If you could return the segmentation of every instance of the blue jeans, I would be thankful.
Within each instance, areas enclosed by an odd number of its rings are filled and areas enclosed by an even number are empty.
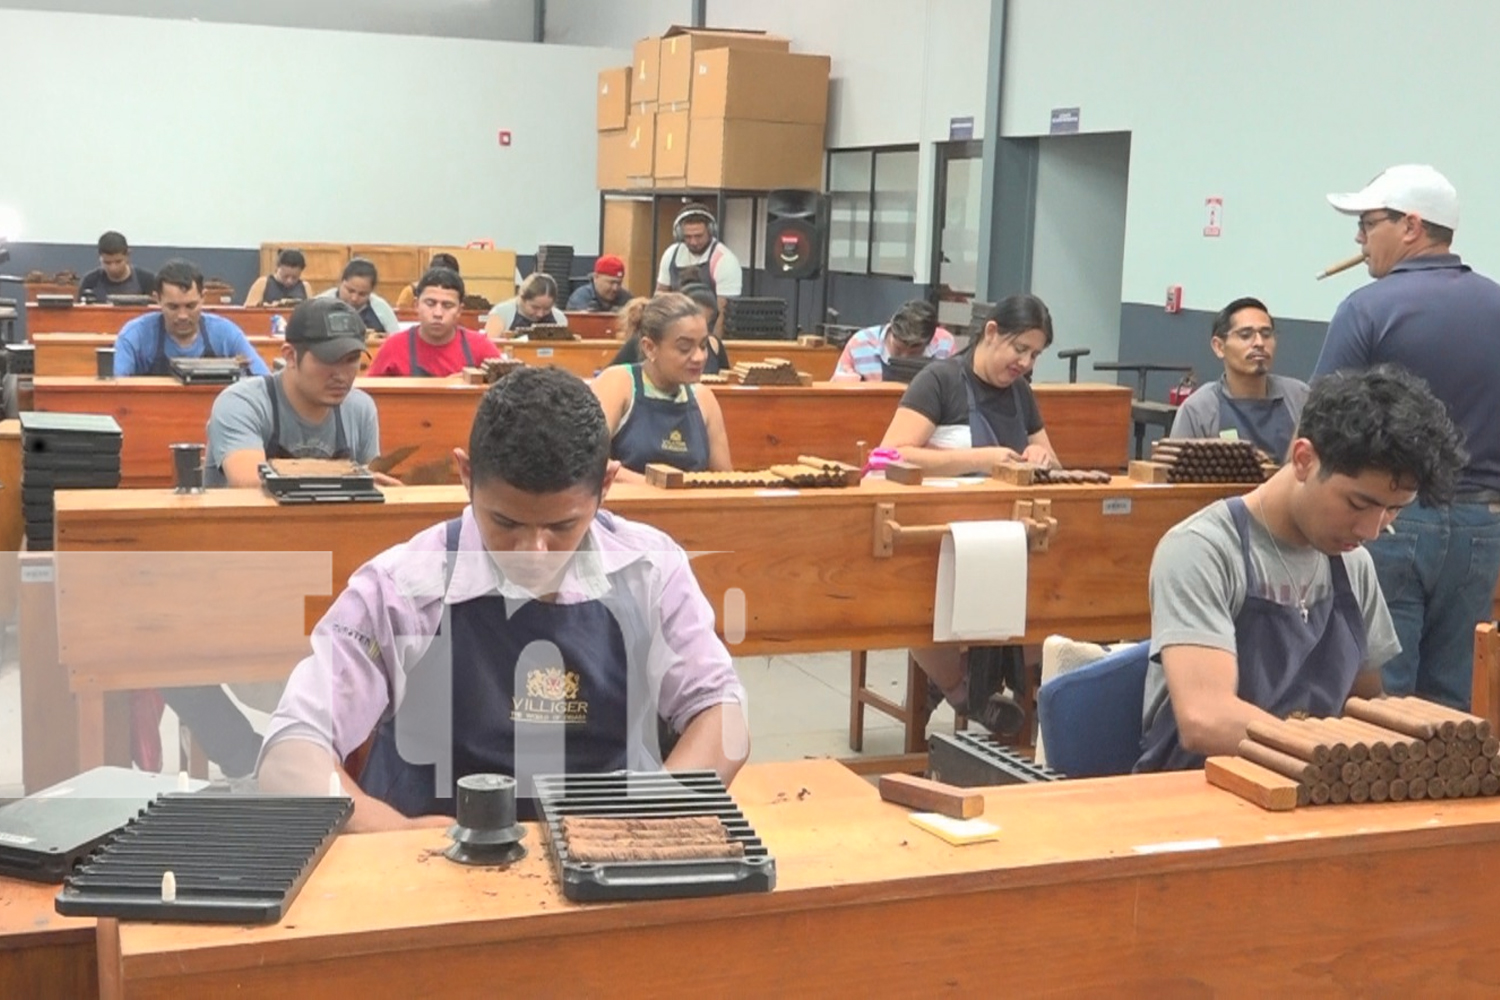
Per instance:
[[[1382,667],[1385,692],[1397,695],[1413,694],[1466,711],[1471,703],[1474,629],[1479,622],[1492,620],[1497,579],[1500,575],[1500,504],[1456,503],[1450,508],[1409,507],[1394,521],[1395,534],[1385,534],[1367,545],[1402,648],[1401,653]]]

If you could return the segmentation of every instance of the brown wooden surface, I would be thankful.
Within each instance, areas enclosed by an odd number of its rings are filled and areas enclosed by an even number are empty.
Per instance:
[[[27,882],[0,877],[0,998],[24,1000],[31,998],[84,998],[98,996],[95,953],[94,920],[57,916],[53,901],[59,886]]]
[[[1500,800],[1391,804],[1269,813],[1211,787],[1195,772],[987,789],[985,815],[1004,831],[997,842],[954,848],[910,825],[902,808],[879,802],[875,789],[830,761],[749,765],[732,788],[737,801],[778,862],[775,892],[692,900],[578,905],[564,901],[533,831],[530,856],[507,872],[458,867],[431,855],[446,843],[441,830],[341,837],[311,877],[282,925],[262,928],[120,924],[117,973],[125,998],[492,995],[498,981],[513,995],[778,996],[957,995],[1492,995],[1500,986],[1500,968],[1491,960],[1493,912],[1500,901]],[[975,913],[1025,914],[1025,932],[1014,935],[997,966],[995,936]]]
[[[898,385],[821,383],[810,387],[716,387],[736,468],[762,468],[806,454],[858,463],[858,442],[879,443],[903,392]],[[44,411],[108,413],[123,427],[122,486],[129,489],[172,484],[170,443],[203,440],[209,411],[220,386],[183,386],[169,378],[98,379],[91,377],[36,377],[34,407]],[[474,411],[485,387],[466,385],[459,380],[367,378],[358,383],[374,397],[380,417],[382,451],[415,444],[420,451],[406,462],[407,467],[445,459],[454,447],[466,446]],[[1035,387],[1038,403],[1055,447],[1070,467],[1114,469],[1124,467],[1130,393],[1123,386],[1046,384]],[[552,350],[578,346],[558,343]]]
[[[32,339],[39,333],[101,333],[116,334],[126,322],[144,313],[156,311],[152,306],[75,305],[67,309],[44,309],[29,301],[26,308],[28,338]],[[217,306],[207,310],[234,322],[248,336],[269,336],[271,332],[271,318],[277,314],[287,318],[292,311],[287,308]],[[472,329],[482,328],[484,315],[468,309],[461,314],[461,324]],[[417,316],[413,310],[397,311],[398,319],[403,322],[414,322]]]
[[[0,551],[10,552],[19,551],[24,535],[24,523],[20,498],[21,448],[19,419],[0,421]],[[11,607],[10,598],[3,602],[4,609]],[[9,589],[13,599],[13,588]]]

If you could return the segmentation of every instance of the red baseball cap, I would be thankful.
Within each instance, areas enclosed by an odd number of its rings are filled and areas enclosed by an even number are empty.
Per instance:
[[[593,271],[597,275],[619,278],[623,278],[625,271],[625,265],[621,258],[615,255],[604,255],[597,258]]]

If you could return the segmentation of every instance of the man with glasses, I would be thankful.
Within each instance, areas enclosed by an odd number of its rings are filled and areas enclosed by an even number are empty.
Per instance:
[[[1360,192],[1327,196],[1334,209],[1358,219],[1356,237],[1374,282],[1354,291],[1337,307],[1314,375],[1391,363],[1402,367],[1424,379],[1466,436],[1468,456],[1452,506],[1411,506],[1394,523],[1394,531],[1368,544],[1401,641],[1402,653],[1384,666],[1384,689],[1391,694],[1412,693],[1462,709],[1470,707],[1473,630],[1477,622],[1490,620],[1500,561],[1500,322],[1500,284],[1474,272],[1450,248],[1459,219],[1459,201],[1453,185],[1430,165],[1404,165],[1387,168]]]
[[[1244,297],[1231,302],[1217,314],[1212,326],[1210,344],[1216,356],[1224,362],[1223,377],[1198,389],[1179,407],[1170,433],[1173,438],[1228,438],[1250,441],[1280,462],[1285,459],[1310,389],[1300,380],[1270,374],[1277,342],[1273,318],[1259,299]]]

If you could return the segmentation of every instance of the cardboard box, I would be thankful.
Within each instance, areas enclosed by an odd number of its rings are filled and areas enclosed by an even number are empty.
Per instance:
[[[617,190],[625,188],[627,184],[627,162],[629,155],[629,130],[625,128],[615,130],[598,132],[598,144],[596,181],[600,190]]]
[[[736,119],[823,125],[827,121],[831,62],[829,56],[726,49],[717,49],[696,55],[691,114],[694,119]]]
[[[627,186],[652,186],[655,146],[655,133],[656,115],[634,113],[629,116],[626,130],[625,173],[628,180]],[[643,177],[647,183],[640,183]]]
[[[438,252],[447,252],[455,257],[468,294],[483,296],[493,304],[513,298],[515,294],[516,255],[513,249],[484,249],[464,247],[427,247],[420,250],[422,271],[430,267],[432,255]]]
[[[606,198],[604,202],[601,253],[619,255],[626,264],[625,286],[638,295],[649,295],[655,284],[655,262],[652,258],[652,231],[651,216],[652,202],[648,200]]]
[[[420,249],[413,245],[349,245],[350,259],[358,257],[369,260],[376,266],[378,279],[374,292],[386,299],[388,303],[394,304],[403,289],[415,283],[420,276]]]
[[[639,40],[634,46],[629,100],[632,104],[658,101],[660,49],[660,37],[654,36]]]
[[[262,243],[260,252],[261,274],[268,275],[274,270],[277,257],[282,249],[297,249],[302,251],[307,264],[301,277],[311,285],[314,295],[337,285],[350,258],[350,247],[346,244],[333,244],[310,242],[283,241],[274,243]]]
[[[721,119],[694,119],[692,123],[687,172],[688,187],[760,190],[780,188],[822,189],[824,167],[824,125]]]
[[[791,44],[788,39],[758,31],[726,29],[701,29],[673,25],[660,39],[659,86],[656,100],[664,104],[688,103],[692,96],[695,55],[715,48],[787,53]]]
[[[601,70],[599,76],[597,96],[596,128],[600,131],[625,129],[629,105],[630,66]]]
[[[666,112],[658,111],[655,122],[655,158],[653,173],[659,186],[676,187],[686,186],[690,119],[688,110]]]

